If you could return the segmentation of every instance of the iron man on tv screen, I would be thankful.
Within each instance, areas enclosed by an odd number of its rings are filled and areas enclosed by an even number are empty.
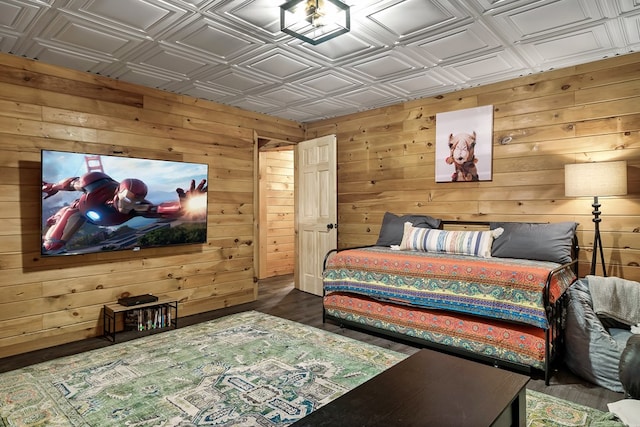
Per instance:
[[[121,250],[136,250],[141,248],[206,242],[208,165],[204,164],[42,150],[42,237],[41,254],[46,255],[62,255]]]

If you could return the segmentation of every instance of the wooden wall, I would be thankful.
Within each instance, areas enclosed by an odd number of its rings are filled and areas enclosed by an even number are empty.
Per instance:
[[[254,268],[255,200],[255,135],[286,141],[300,141],[303,135],[302,125],[293,122],[70,70],[8,55],[0,55],[0,267],[0,358],[102,334],[101,310],[104,303],[115,302],[120,296],[145,293],[166,294],[179,299],[181,316],[252,301],[257,293]],[[50,258],[40,258],[40,149],[82,151],[204,163],[209,165],[208,239],[207,244],[126,252]]]
[[[250,301],[256,297],[254,262],[256,154],[255,135],[289,142],[334,133],[338,136],[339,247],[375,243],[384,212],[429,214],[440,218],[524,221],[579,221],[582,275],[587,274],[593,235],[591,198],[565,198],[563,164],[588,161],[628,160],[629,195],[601,199],[603,241],[609,274],[640,281],[640,53],[605,60],[308,124],[306,136],[297,123],[6,55],[0,55],[0,254],[0,358],[101,334],[101,306],[125,294],[164,293],[180,299],[181,316]],[[40,152],[42,148],[103,153],[208,163],[210,180],[208,240],[205,245],[58,258],[41,258],[39,216]],[[483,105],[494,105],[493,181],[474,183],[435,183],[435,114]],[[512,142],[503,145],[498,142],[509,135]]]
[[[294,245],[295,241],[294,216],[294,150],[290,148],[260,152],[259,166],[261,183],[260,188],[261,193],[260,202],[260,238],[261,250],[259,258],[260,270],[259,278],[264,278],[288,274],[293,274],[295,261]]]
[[[564,195],[564,165],[568,163],[595,161],[628,160],[629,194],[621,197],[601,198],[601,229],[608,274],[640,281],[640,108],[640,52],[578,66],[538,74],[498,83],[312,123],[307,126],[307,138],[336,133],[338,141],[338,193],[339,247],[375,244],[384,212],[426,214],[445,219],[554,222],[561,221],[579,221],[580,257],[580,274],[585,276],[589,271],[594,233],[591,211],[592,198],[569,198]],[[492,182],[435,183],[436,113],[493,104],[494,116]],[[505,137],[512,138],[508,145],[499,143]]]

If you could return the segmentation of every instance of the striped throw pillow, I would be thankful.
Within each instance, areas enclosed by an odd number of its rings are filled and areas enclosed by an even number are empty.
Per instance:
[[[485,258],[491,258],[491,249],[494,239],[500,236],[503,232],[503,228],[497,228],[493,230],[481,231],[469,231],[443,230],[423,228],[416,228],[409,222],[405,222],[403,237],[400,247],[401,250],[410,250],[468,255]]]

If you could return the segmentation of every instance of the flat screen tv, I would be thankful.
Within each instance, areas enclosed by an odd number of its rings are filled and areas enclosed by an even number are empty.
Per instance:
[[[42,150],[41,155],[42,200],[41,207],[42,230],[41,255],[46,256],[82,254],[123,250],[138,250],[142,248],[205,243],[207,235],[207,185],[208,165],[204,164],[84,153]]]

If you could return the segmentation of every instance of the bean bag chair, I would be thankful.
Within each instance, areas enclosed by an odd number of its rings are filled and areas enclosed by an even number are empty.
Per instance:
[[[619,366],[621,355],[629,339],[633,335],[629,329],[624,326],[606,328],[600,319],[595,313],[587,279],[579,279],[568,290],[569,299],[565,329],[565,352],[564,361],[567,367],[575,374],[595,384],[616,392],[624,392],[619,376]]]

